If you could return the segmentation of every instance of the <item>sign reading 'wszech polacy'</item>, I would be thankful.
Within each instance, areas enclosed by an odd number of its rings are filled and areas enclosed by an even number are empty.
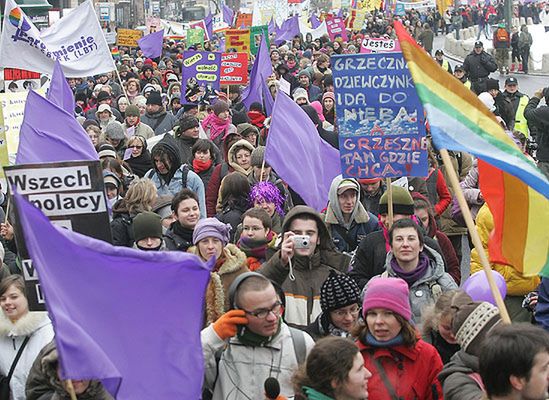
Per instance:
[[[342,171],[344,177],[363,178],[384,178],[406,176],[427,176],[427,142],[425,130],[423,109],[402,53],[386,53],[382,54],[357,54],[332,57],[337,119]]]
[[[5,173],[9,183],[16,191],[37,207],[55,224],[85,235],[110,242],[111,236],[109,225],[109,218],[101,168],[98,161],[74,161],[56,163],[32,164],[4,167]],[[16,207],[14,207],[16,222],[15,227],[17,248],[22,261],[23,274],[25,278],[30,310],[45,310],[45,305],[39,282],[23,238]]]

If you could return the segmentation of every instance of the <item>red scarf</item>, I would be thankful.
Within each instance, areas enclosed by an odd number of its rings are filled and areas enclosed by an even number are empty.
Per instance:
[[[262,129],[264,126],[264,122],[266,118],[267,117],[260,112],[258,111],[251,111],[247,113],[252,125],[256,126],[257,128]]]
[[[195,173],[199,174],[200,172],[208,170],[211,166],[212,165],[212,161],[211,159],[207,161],[202,161],[197,159],[193,159],[192,166],[193,164],[193,169]]]
[[[139,125],[140,121],[140,117],[138,117],[137,121],[134,125],[130,125],[127,119],[125,120],[127,121],[125,121],[129,128],[130,127],[137,127]]]

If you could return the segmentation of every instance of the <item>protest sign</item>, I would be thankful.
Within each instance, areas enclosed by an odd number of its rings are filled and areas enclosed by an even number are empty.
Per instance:
[[[368,54],[371,53],[394,52],[400,52],[401,50],[399,42],[395,39],[385,38],[363,38],[361,45],[360,53],[364,53]]]
[[[259,49],[261,42],[261,36],[263,35],[265,38],[267,46],[270,46],[269,42],[268,25],[264,25],[260,26],[255,26],[251,27],[250,32],[250,50],[251,54],[256,55]]]
[[[138,47],[138,40],[143,36],[143,32],[139,30],[125,29],[119,28],[117,32],[117,45],[120,46],[134,47]]]
[[[251,27],[252,25],[253,14],[249,13],[243,13],[239,12],[237,16],[236,21],[234,26],[238,28],[247,27]]]
[[[211,96],[215,96],[215,90],[220,90],[220,79],[221,53],[217,52],[184,51],[183,57],[182,74],[182,88],[184,92],[186,103],[196,103],[203,99],[207,99]]]
[[[111,234],[109,226],[109,219],[102,172],[99,161],[74,161],[70,162],[33,164],[5,167],[4,170],[9,183],[20,194],[37,207],[54,223],[65,228],[100,240],[111,241]],[[14,225],[16,242],[25,280],[30,311],[45,310],[44,298],[40,289],[40,285],[26,246],[16,206],[14,206],[16,221]]]
[[[336,103],[336,116],[338,124],[342,173],[344,177],[363,178],[382,178],[406,176],[427,176],[427,140],[425,135],[424,112],[402,53],[384,53],[382,54],[360,54],[336,56],[332,57],[332,62]]]
[[[204,39],[205,41],[209,41],[210,39],[208,32],[208,30],[206,24],[204,20],[200,20],[200,21],[192,23],[189,25],[190,29],[202,29],[204,33]]]
[[[40,82],[41,74],[36,72],[13,68],[4,68],[4,74],[5,90],[8,92],[14,92],[27,91],[32,89],[36,89],[40,87]]]
[[[147,33],[149,34],[157,31],[161,29],[161,21],[159,17],[148,16],[146,20]]]
[[[196,28],[192,29],[188,29],[186,32],[186,42],[188,46],[193,46],[191,45],[200,44],[203,48],[204,44],[204,30],[201,28]]]
[[[371,11],[378,10],[381,8],[382,0],[359,0],[357,6],[357,8],[362,9],[366,11]]]
[[[245,53],[222,53],[221,60],[221,70],[220,83],[224,85],[238,84],[243,85],[247,84],[248,80],[248,55]]]
[[[348,29],[357,30],[361,30],[365,21],[366,15],[366,10],[362,9],[352,9],[348,21],[347,27]]]
[[[250,29],[229,29],[225,31],[226,49],[227,53],[231,49],[239,53],[250,53]]]
[[[339,17],[334,17],[326,20],[328,34],[331,41],[335,41],[339,36],[343,41],[347,41],[348,39],[345,26],[345,23],[343,19]]]

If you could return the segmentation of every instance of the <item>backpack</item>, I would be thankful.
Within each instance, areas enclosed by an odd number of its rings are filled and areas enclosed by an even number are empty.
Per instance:
[[[509,40],[509,36],[507,32],[504,28],[499,28],[496,33],[496,40],[499,42],[508,42]]]

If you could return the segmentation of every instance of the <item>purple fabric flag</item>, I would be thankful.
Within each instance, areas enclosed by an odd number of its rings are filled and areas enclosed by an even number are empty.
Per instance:
[[[263,103],[266,116],[271,116],[274,106],[274,100],[271,94],[270,90],[266,81],[262,81],[262,89]]]
[[[250,73],[249,85],[243,90],[242,97],[244,105],[249,109],[250,105],[254,102],[263,103],[262,86],[263,84],[272,73],[272,66],[269,53],[269,49],[263,36],[262,37],[261,42],[255,62]]]
[[[211,13],[211,11],[208,15],[208,16],[205,17],[204,22],[206,29],[208,40],[212,40],[213,36],[213,17]]]
[[[204,294],[213,262],[205,264],[196,256],[181,252],[149,252],[113,246],[105,242],[54,226],[43,214],[16,192],[15,197],[27,246],[37,271],[56,334],[55,339],[61,362],[63,379],[100,379],[108,391],[119,400],[180,399],[200,399],[204,367],[200,336],[203,319]]]
[[[233,10],[225,4],[223,4],[222,9],[223,17],[223,21],[231,27],[233,26],[234,17],[234,13],[235,14]]]
[[[342,18],[343,16],[343,10],[344,9],[340,8],[337,13],[336,16]]]
[[[326,207],[330,186],[333,178],[341,173],[339,152],[328,144],[320,137],[316,128],[303,109],[299,106],[285,93],[278,91],[274,105],[269,133],[267,138],[265,158],[268,163],[285,182],[302,197],[306,204],[320,211]]]
[[[74,115],[75,103],[74,96],[62,70],[61,65],[57,59],[55,62],[49,89],[47,93],[47,99],[54,104],[63,109],[70,115]]]
[[[271,18],[268,25],[268,33],[271,34],[276,33],[276,27],[277,29],[276,22],[275,24],[274,18]]]
[[[31,90],[27,97],[24,114],[24,118],[20,130],[19,144],[16,159],[16,165],[24,164],[69,161],[92,160],[99,160],[98,155],[88,136],[78,121],[64,110]]]
[[[162,52],[164,29],[144,36],[138,40],[138,44],[144,55],[149,58],[156,58],[162,56]]]
[[[281,27],[276,29],[275,43],[277,46],[287,41],[291,41],[295,36],[300,34],[299,23],[299,17],[296,15],[284,21]]]
[[[310,20],[312,28],[313,29],[314,29],[318,28],[321,24],[321,22],[315,14],[311,14]]]

